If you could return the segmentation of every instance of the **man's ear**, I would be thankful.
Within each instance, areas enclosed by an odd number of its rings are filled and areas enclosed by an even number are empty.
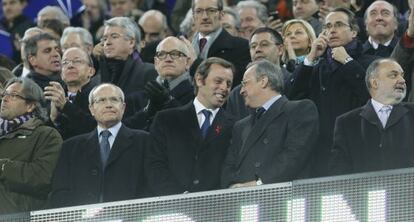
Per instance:
[[[268,86],[269,80],[267,76],[262,76],[260,80],[260,85],[262,88],[266,88]]]

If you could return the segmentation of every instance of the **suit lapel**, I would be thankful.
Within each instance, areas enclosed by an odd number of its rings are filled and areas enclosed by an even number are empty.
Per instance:
[[[360,114],[361,116],[362,117],[372,124],[377,126],[380,129],[384,128],[383,127],[381,122],[372,105],[371,101],[370,99],[363,109]]]
[[[277,118],[283,113],[284,108],[285,104],[289,101],[283,96],[282,97],[272,104],[272,106],[264,113],[260,119],[256,121],[255,125],[251,127],[250,133],[248,135],[246,140],[241,149],[240,156],[240,161],[241,163],[244,157],[262,135],[272,121]],[[252,121],[248,121],[249,124]],[[253,118],[253,116],[250,117]]]
[[[124,151],[131,148],[133,146],[132,142],[131,133],[124,125],[122,125],[116,137],[108,158],[107,165],[109,165],[114,161],[120,156],[121,156]]]
[[[100,150],[100,145],[99,143],[97,129],[95,129],[88,135],[85,148],[87,149],[86,156],[87,154],[87,160],[91,161],[95,166],[99,166],[99,168],[102,168]]]
[[[387,123],[385,129],[386,129],[398,123],[400,119],[404,117],[404,116],[409,110],[405,107],[400,104],[396,104],[398,105],[394,105],[389,117],[387,121]]]
[[[223,128],[228,128],[231,124],[231,120],[226,114],[224,110],[220,108],[212,123],[212,124],[208,130],[207,135],[205,139],[205,142],[208,143],[218,136],[219,136]]]
[[[196,147],[198,150],[200,146],[199,146],[203,139],[202,138],[200,128],[198,121],[197,116],[194,105],[193,106],[193,101],[192,101],[185,106],[183,108],[182,122],[186,125],[186,129],[190,130],[191,137],[196,143]]]

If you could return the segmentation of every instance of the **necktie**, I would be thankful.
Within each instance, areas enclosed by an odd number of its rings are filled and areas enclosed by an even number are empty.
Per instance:
[[[163,80],[163,86],[167,89],[169,89],[169,84],[168,80],[164,79],[166,80]]]
[[[381,121],[383,127],[385,128],[386,124],[392,108],[391,106],[383,106],[379,111],[378,113],[380,121]]]
[[[201,38],[199,41],[199,49],[200,53],[203,51],[205,44],[206,46],[207,40],[206,38]]]
[[[110,150],[110,146],[109,141],[108,139],[111,135],[110,131],[106,130],[105,130],[101,132],[101,136],[102,138],[100,144],[100,148],[101,158],[103,169],[106,165],[106,163],[109,156]]]
[[[265,111],[266,111],[265,108],[261,107],[257,109],[256,112],[256,118],[257,120],[261,118]]]
[[[205,138],[207,134],[208,130],[210,126],[210,118],[211,112],[205,109],[201,111],[204,114],[205,118],[205,119],[201,127],[201,133],[203,138]]]
[[[68,98],[69,102],[74,103],[76,95],[74,94],[69,94]]]

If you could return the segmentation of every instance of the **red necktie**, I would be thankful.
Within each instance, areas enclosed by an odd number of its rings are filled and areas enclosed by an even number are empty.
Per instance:
[[[207,42],[207,39],[205,38],[201,38],[199,41],[199,49],[200,53],[201,53],[203,49]]]

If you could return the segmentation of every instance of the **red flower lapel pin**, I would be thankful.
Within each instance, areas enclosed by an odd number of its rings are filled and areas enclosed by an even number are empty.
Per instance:
[[[217,125],[215,129],[216,135],[220,134],[222,129],[222,126],[221,125]]]

